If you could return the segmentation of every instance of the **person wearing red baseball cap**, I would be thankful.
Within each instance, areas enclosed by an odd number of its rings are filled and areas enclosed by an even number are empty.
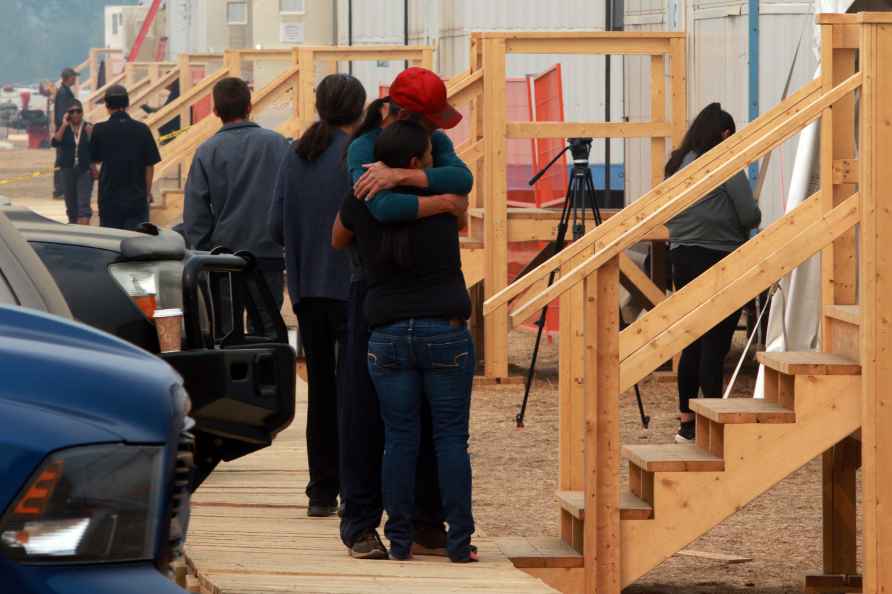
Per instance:
[[[468,167],[457,155],[451,140],[440,130],[454,128],[462,119],[461,114],[448,104],[445,85],[436,73],[424,68],[413,67],[405,70],[396,77],[390,87],[390,94],[371,103],[348,151],[347,161],[349,170],[354,182],[354,193],[357,198],[365,199],[373,216],[381,222],[398,222],[423,218],[444,212],[463,214],[464,197],[470,192],[473,184],[473,177]],[[390,168],[374,161],[374,143],[382,129],[401,119],[415,119],[432,131],[433,166],[423,170],[399,169]],[[392,189],[403,186],[417,188],[421,194],[396,192]]]
[[[390,96],[375,100],[367,108],[363,121],[354,133],[347,154],[347,164],[356,197],[364,200],[373,216],[381,222],[410,221],[446,213],[462,218],[467,210],[467,194],[473,186],[473,174],[456,154],[450,138],[439,129],[454,127],[462,117],[447,103],[445,85],[435,73],[422,68],[410,68],[399,75],[391,86]],[[378,527],[383,512],[381,473],[384,432],[380,420],[378,397],[368,373],[368,336],[370,331],[364,308],[368,288],[364,267],[354,270],[348,306],[348,339],[344,354],[345,366],[358,371],[344,376],[342,386],[345,397],[341,400],[342,434],[351,438],[341,440],[341,481],[360,505],[347,505],[341,520],[341,534],[345,544],[352,549],[361,535]],[[416,485],[413,553],[446,555],[446,534],[441,503],[429,410],[423,416]],[[416,119],[431,131],[432,166],[422,169],[388,168],[375,160],[375,144],[383,129],[402,119]],[[397,187],[412,188],[412,192],[396,191]],[[361,262],[357,254],[353,261]]]

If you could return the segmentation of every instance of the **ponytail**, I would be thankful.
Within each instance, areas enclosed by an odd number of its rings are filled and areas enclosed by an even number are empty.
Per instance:
[[[304,133],[295,144],[295,152],[303,159],[309,161],[314,161],[320,157],[329,147],[333,139],[333,128],[329,123],[324,120],[319,120],[312,124]]]
[[[335,139],[337,128],[354,124],[361,116],[366,97],[365,91],[358,79],[346,74],[333,74],[325,77],[316,88],[316,110],[319,115],[319,120],[311,125],[295,144],[295,152],[304,160],[315,161],[328,149]]]

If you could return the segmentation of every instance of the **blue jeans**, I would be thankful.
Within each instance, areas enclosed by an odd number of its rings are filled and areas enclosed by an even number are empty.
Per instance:
[[[412,522],[415,504],[415,485],[416,463],[419,449],[422,400],[426,399],[430,407],[442,506],[448,526],[447,548],[451,560],[466,560],[469,556],[474,524],[471,506],[471,468],[468,449],[470,400],[476,354],[467,328],[453,326],[448,321],[433,319],[411,319],[376,328],[371,335],[368,348],[369,372],[379,397],[381,414],[385,427],[385,448],[382,473],[383,497],[388,519],[385,529],[394,557],[405,558],[409,556],[413,539]]]

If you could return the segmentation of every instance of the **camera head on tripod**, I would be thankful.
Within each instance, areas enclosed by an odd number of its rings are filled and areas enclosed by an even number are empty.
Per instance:
[[[593,140],[590,136],[587,138],[568,138],[569,148],[573,158],[574,163],[583,163],[588,164]]]

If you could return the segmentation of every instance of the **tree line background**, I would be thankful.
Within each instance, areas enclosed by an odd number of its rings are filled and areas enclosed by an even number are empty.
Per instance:
[[[136,0],[0,0],[0,84],[28,84],[46,80],[56,81],[63,67],[76,66],[85,59],[90,48],[104,46],[104,7],[110,5],[137,4]]]

